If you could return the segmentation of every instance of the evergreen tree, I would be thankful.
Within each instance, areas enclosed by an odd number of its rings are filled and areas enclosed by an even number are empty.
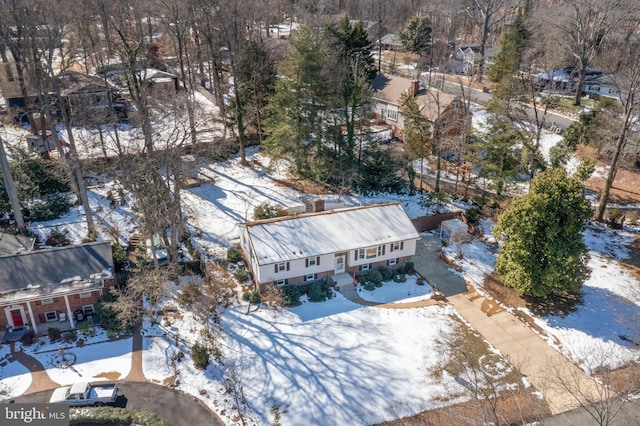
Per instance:
[[[408,20],[403,30],[398,35],[403,46],[407,50],[419,56],[422,61],[431,51],[432,43],[432,27],[431,22],[427,16],[414,16]]]
[[[291,37],[286,57],[279,69],[279,78],[276,83],[275,93],[270,97],[266,108],[264,125],[265,139],[263,146],[267,152],[277,157],[287,157],[292,158],[295,172],[302,177],[309,176],[312,156],[317,153],[322,141],[322,112],[325,108],[327,100],[327,80],[324,71],[328,49],[324,40],[307,25],[302,25],[296,33]]]
[[[502,195],[507,184],[515,180],[518,174],[522,172],[521,161],[521,148],[522,140],[513,123],[505,117],[493,115],[488,118],[488,124],[489,128],[486,134],[478,136],[475,143],[469,147],[468,158],[479,177],[487,179],[491,182],[491,188],[496,191],[498,196]]]
[[[431,127],[429,122],[422,114],[419,106],[414,96],[408,93],[404,93],[401,98],[400,105],[401,103],[400,112],[404,118],[404,131],[405,151],[411,160],[420,159],[420,188],[422,191],[423,173],[423,167],[424,159],[432,149],[431,142]]]
[[[530,1],[526,1],[525,6],[518,11],[513,23],[508,27],[504,31],[500,41],[501,49],[496,56],[494,62],[488,68],[488,77],[491,82],[499,82],[504,78],[516,74],[520,67],[523,53],[531,35],[527,27],[526,22],[530,8]]]
[[[568,177],[563,168],[556,168],[543,171],[532,181],[529,193],[513,200],[512,204],[500,217],[493,233],[500,239],[500,248],[495,269],[501,274],[505,285],[516,289],[521,295],[539,297],[578,291],[591,272],[587,265],[588,255],[582,236],[586,221],[591,215],[590,203],[583,197],[583,183],[578,176]]]

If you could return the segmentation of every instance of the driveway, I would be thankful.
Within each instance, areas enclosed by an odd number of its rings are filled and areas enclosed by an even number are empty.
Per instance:
[[[135,411],[146,411],[155,413],[166,419],[174,426],[197,426],[201,425],[224,426],[218,417],[201,404],[196,398],[153,383],[131,382],[118,382],[120,393],[115,405]],[[53,391],[47,390],[11,399],[17,403],[47,403]]]
[[[463,278],[451,271],[449,265],[439,257],[440,253],[441,241],[439,235],[425,235],[417,242],[416,253],[413,258],[414,263],[414,267],[431,285],[435,285],[446,297],[467,292],[467,286]]]

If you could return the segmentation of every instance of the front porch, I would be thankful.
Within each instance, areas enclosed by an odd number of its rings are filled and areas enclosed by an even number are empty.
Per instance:
[[[22,327],[8,329],[0,332],[0,343],[8,343],[21,340],[27,332],[34,331],[37,336],[47,335],[49,328],[56,328],[62,332],[64,332],[76,329],[80,323],[88,323],[94,325],[99,325],[99,319],[96,314],[92,314],[83,317],[80,319],[72,321],[68,319],[46,322],[36,324],[37,331],[28,324]]]

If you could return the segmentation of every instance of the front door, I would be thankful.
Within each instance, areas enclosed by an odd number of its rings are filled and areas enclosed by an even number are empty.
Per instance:
[[[335,258],[335,268],[334,272],[335,274],[344,273],[345,271],[345,255],[337,255]]]
[[[24,321],[22,317],[22,314],[20,309],[11,310],[11,316],[14,327],[19,328],[17,327],[21,327],[24,325]]]

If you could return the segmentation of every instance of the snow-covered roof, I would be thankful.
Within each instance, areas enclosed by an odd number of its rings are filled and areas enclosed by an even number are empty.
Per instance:
[[[59,292],[58,290],[68,289],[89,288],[97,277],[110,277],[113,269],[113,260],[110,242],[94,242],[92,243],[42,250],[38,250],[16,255],[0,256],[0,300],[6,299],[9,293],[21,292],[25,296],[32,293],[41,295]]]
[[[262,265],[326,254],[334,253],[405,240],[418,239],[419,235],[401,204],[397,203],[387,203],[321,212],[296,216],[245,223],[240,226],[246,226],[258,263]]]

